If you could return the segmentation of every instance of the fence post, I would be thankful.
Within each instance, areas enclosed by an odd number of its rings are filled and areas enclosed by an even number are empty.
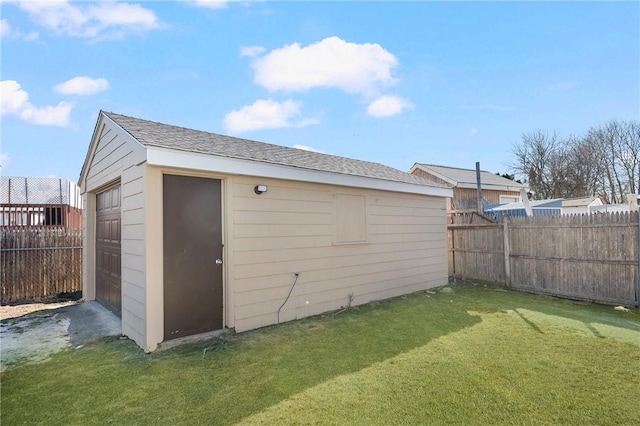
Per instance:
[[[636,265],[638,269],[636,274],[637,280],[637,284],[635,298],[635,306],[640,308],[640,210],[635,211],[635,216],[638,222],[638,229],[636,245],[636,257],[638,261]],[[630,219],[631,221],[631,214]]]
[[[503,236],[504,258],[505,282],[507,287],[511,287],[510,257],[509,237],[508,226],[508,216],[504,214],[503,219]]]

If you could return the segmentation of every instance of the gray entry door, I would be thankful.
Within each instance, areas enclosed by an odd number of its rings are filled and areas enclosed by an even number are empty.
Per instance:
[[[221,180],[171,175],[163,175],[163,195],[164,311],[164,336],[165,340],[221,329],[223,325],[223,310],[222,265],[215,260],[222,260]]]
[[[119,316],[121,315],[121,208],[120,185],[118,184],[100,192],[96,196],[96,299]]]

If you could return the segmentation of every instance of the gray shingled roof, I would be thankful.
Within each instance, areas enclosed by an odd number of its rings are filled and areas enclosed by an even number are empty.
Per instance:
[[[103,111],[103,113],[142,144],[148,147],[156,147],[237,159],[268,163],[313,170],[365,177],[413,184],[440,187],[422,178],[381,164],[303,150],[276,145],[174,126]]]
[[[476,185],[476,173],[475,169],[466,169],[435,165],[430,164],[416,163],[416,165],[426,170],[431,170],[456,182],[459,184],[466,183]],[[526,187],[526,186],[490,172],[481,170],[481,183],[488,185],[496,185],[516,187]]]

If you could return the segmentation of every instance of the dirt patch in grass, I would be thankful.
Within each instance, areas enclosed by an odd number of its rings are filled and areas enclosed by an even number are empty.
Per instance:
[[[75,301],[63,301],[61,302],[33,303],[29,303],[13,305],[6,305],[0,306],[0,320],[3,320],[20,317],[35,312],[45,310],[50,310],[79,303]]]
[[[0,306],[0,320],[19,317],[38,311],[54,309],[78,303],[82,297],[82,291],[77,291],[75,292],[61,293],[53,297],[35,300],[26,300],[11,302],[11,303]]]

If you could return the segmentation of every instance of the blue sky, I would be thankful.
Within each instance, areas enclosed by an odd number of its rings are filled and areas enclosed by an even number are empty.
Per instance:
[[[100,109],[191,128],[377,162],[407,171],[416,162],[471,168],[480,160],[483,170],[508,172],[512,146],[526,133],[539,129],[557,132],[561,136],[580,135],[611,120],[638,120],[640,116],[640,2],[338,2],[88,1],[1,1],[1,81],[2,121],[0,155],[3,176],[55,176],[77,180]]]

